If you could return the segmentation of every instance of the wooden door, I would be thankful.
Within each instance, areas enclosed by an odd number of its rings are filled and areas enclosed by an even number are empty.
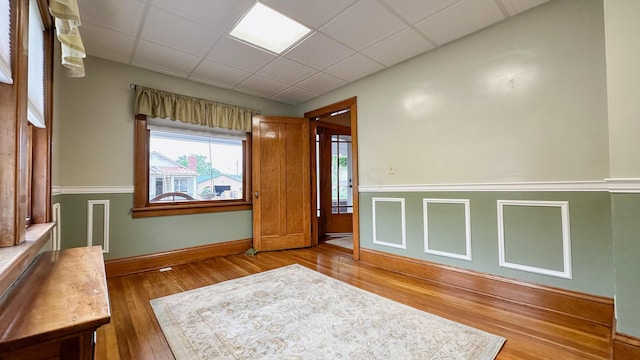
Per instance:
[[[255,251],[264,251],[307,247],[311,246],[310,163],[309,140],[309,119],[266,116],[254,116],[252,133],[253,215],[253,241]]]
[[[321,210],[324,222],[324,230],[328,233],[351,233],[353,229],[352,223],[353,203],[352,170],[352,152],[351,133],[349,128],[337,128],[324,128],[321,137],[320,163],[321,193]]]

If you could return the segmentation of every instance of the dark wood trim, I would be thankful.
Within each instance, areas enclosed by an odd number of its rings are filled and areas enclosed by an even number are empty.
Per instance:
[[[248,210],[252,210],[252,204],[241,201],[236,204],[231,204],[227,202],[222,204],[213,204],[209,202],[185,204],[165,205],[156,205],[139,208],[131,208],[132,218],[139,218],[163,216],[183,215],[222,212]]]
[[[252,246],[252,238],[221,243],[204,245],[138,256],[107,260],[105,262],[107,278],[111,278],[121,276],[153,270],[169,266],[180,265],[212,258],[243,253]]]
[[[148,175],[148,166],[149,132],[147,129],[146,115],[136,115],[134,123],[135,130],[134,133],[134,202],[134,208],[143,208],[147,206],[148,202],[148,184],[149,180]]]
[[[357,97],[352,97],[341,101],[304,113],[304,118],[313,118],[320,117],[323,115],[329,114],[338,111],[350,108],[352,106],[357,103]]]
[[[353,256],[354,260],[360,260],[361,256],[360,252],[359,237],[359,180],[359,176],[358,137],[357,114],[357,97],[354,97],[347,100],[349,102],[351,121],[352,153],[352,180],[353,202],[353,236],[352,234],[353,242]]]
[[[147,127],[147,116],[139,114],[135,116],[134,133],[134,188],[132,218],[136,218],[181,215],[247,210],[252,210],[251,177],[251,134],[247,133],[246,139],[243,143],[244,162],[243,199],[233,200],[165,203],[152,203],[148,202],[149,186],[149,149],[150,133]]]
[[[640,359],[640,338],[635,337],[628,335],[620,333],[615,333],[612,343],[612,360],[635,360]]]
[[[581,319],[608,326],[613,326],[613,299],[584,293],[531,283],[448,266],[367,249],[361,249],[361,261],[402,273],[461,288],[491,297],[564,314]]]
[[[359,216],[358,167],[359,161],[358,161],[357,106],[357,97],[352,97],[347,99],[304,113],[304,117],[311,120],[321,116],[345,109],[350,109],[350,126],[352,141],[352,180],[353,202],[353,256],[354,260],[360,260],[359,231]],[[314,240],[317,241],[317,235],[318,223],[316,213],[316,208],[312,208],[312,223],[313,233],[316,237]],[[315,164],[315,132],[315,127],[311,132],[310,143],[314,149],[311,153],[311,164]],[[312,183],[315,184],[315,165],[312,165]],[[316,201],[317,193],[313,198],[312,203]],[[314,185],[313,192],[315,193],[316,186]]]
[[[11,15],[11,47],[13,84],[0,83],[0,133],[2,137],[0,144],[0,154],[4,154],[0,161],[0,204],[3,204],[0,214],[0,247],[13,246],[24,242],[27,210],[26,193],[27,161],[28,157],[26,153],[28,137],[27,130],[27,96],[28,42],[23,40],[28,38],[29,1],[10,0]]]
[[[46,27],[44,49],[45,129],[29,129],[27,121],[28,87],[28,41],[29,1],[10,0],[11,15],[11,44],[13,84],[0,84],[0,133],[2,137],[0,144],[0,153],[4,154],[0,162],[0,203],[4,204],[0,214],[0,247],[17,245],[25,241],[25,226],[35,223],[44,223],[51,220],[51,137],[53,66],[53,35],[51,18],[48,14],[46,0],[38,0],[41,16]],[[28,213],[31,219],[27,223]]]
[[[46,127],[44,129],[32,127],[33,144],[32,153],[32,160],[31,215],[33,223],[45,223],[52,221],[51,208],[51,166],[52,150],[51,145],[53,122],[53,78],[54,68],[53,64],[54,29],[50,26],[47,27],[47,18],[50,25],[51,23],[50,15],[46,12],[44,17],[46,29],[44,39],[45,44],[44,75],[45,123]],[[42,8],[44,2],[40,0],[39,3]]]

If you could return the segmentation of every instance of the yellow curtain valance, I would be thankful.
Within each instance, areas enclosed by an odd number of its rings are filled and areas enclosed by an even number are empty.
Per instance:
[[[192,124],[200,125],[214,128],[214,127],[247,132],[251,132],[252,120],[252,115],[255,111],[251,109],[172,93],[140,86],[136,86],[136,97],[134,107],[134,115],[142,114],[156,118],[166,118]]]
[[[66,75],[72,77],[85,77],[84,59],[86,54],[79,30],[79,26],[81,25],[79,9],[76,0],[51,0],[49,3],[49,10],[51,14],[55,19],[55,25],[57,37],[61,44],[61,50],[62,64],[67,70]]]

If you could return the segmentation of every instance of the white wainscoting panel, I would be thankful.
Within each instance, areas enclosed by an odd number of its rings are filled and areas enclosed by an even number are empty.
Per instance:
[[[572,263],[569,214],[569,205],[567,201],[534,201],[512,200],[497,200],[497,207],[498,232],[499,252],[499,266],[528,272],[569,279],[572,279]],[[506,261],[504,227],[504,206],[525,206],[558,207],[561,211],[563,262],[563,271],[543,268],[527,265],[512,263]]]
[[[87,217],[87,246],[93,246],[93,234],[94,212],[94,206],[99,205],[104,206],[103,217],[103,253],[109,253],[109,218],[110,210],[109,206],[110,202],[109,200],[88,200]]]
[[[52,251],[61,250],[61,207],[60,203],[56,203],[52,205],[52,219],[56,224],[52,232]]]
[[[402,249],[406,249],[406,226],[405,203],[405,198],[381,198],[373,197],[372,200],[372,212],[373,234],[373,243],[375,244]],[[378,239],[377,231],[377,227],[376,204],[379,203],[384,203],[382,202],[400,203],[401,233],[401,244],[382,240]]]
[[[472,260],[471,239],[470,201],[469,199],[446,199],[430,198],[432,199],[424,198],[423,203],[424,238],[424,249],[425,253],[437,255],[470,261]],[[465,227],[465,253],[461,254],[438,250],[432,249],[429,246],[429,225],[428,206],[430,203],[443,204],[462,204],[464,207],[464,224],[460,225]]]

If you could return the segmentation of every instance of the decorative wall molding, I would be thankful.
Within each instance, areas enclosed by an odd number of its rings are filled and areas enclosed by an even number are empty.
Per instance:
[[[109,228],[110,220],[109,222],[110,206],[109,208],[110,200],[88,200],[87,215],[87,246],[93,246],[93,238],[94,206],[99,205],[104,205],[103,218],[103,242],[102,247],[103,253],[109,253]]]
[[[56,203],[52,205],[52,219],[55,224],[52,233],[52,250],[56,251],[61,249],[61,208],[60,203]]]
[[[568,201],[533,201],[511,200],[497,200],[499,256],[499,266],[528,272],[569,279],[572,278],[570,227]],[[527,265],[512,263],[506,261],[504,227],[504,206],[559,207],[561,211],[563,259],[563,271],[560,271]]]
[[[374,197],[372,200],[372,209],[373,239],[373,243],[376,244],[395,248],[406,249],[406,227],[405,198],[378,198]],[[378,240],[376,228],[376,224],[377,220],[376,215],[376,202],[395,202],[400,203],[401,211],[401,228],[402,240],[401,244],[393,243],[386,241]]]
[[[424,238],[424,249],[425,253],[437,255],[470,261],[472,260],[471,239],[470,204],[470,199],[430,199],[424,198],[423,203]],[[429,203],[450,204],[462,204],[464,207],[464,213],[465,217],[464,221],[465,231],[465,254],[461,254],[431,249],[429,246],[429,237],[428,206]]]
[[[555,182],[515,182],[493,183],[427,184],[405,185],[362,185],[358,187],[359,191],[363,193],[394,192],[445,192],[468,191],[504,191],[508,192],[515,191],[552,191],[556,192],[581,191],[600,191],[605,192],[610,190],[606,181],[557,181]],[[638,189],[640,189],[640,179],[638,182]]]
[[[479,191],[554,191],[558,192],[567,191],[585,191],[602,192],[607,191],[615,193],[640,193],[640,178],[607,178],[601,181],[560,181],[538,182],[515,182],[493,183],[467,183],[433,184],[387,185],[362,185],[358,187],[359,192],[364,193],[395,192],[412,192]],[[52,195],[71,194],[93,194],[116,193],[133,193],[134,186],[52,186]]]
[[[133,193],[135,187],[131,186],[52,186],[52,195],[64,195],[87,194],[114,194],[119,193],[123,194],[128,193]]]
[[[608,186],[610,192],[615,193],[640,193],[640,178],[607,178],[605,180]]]

